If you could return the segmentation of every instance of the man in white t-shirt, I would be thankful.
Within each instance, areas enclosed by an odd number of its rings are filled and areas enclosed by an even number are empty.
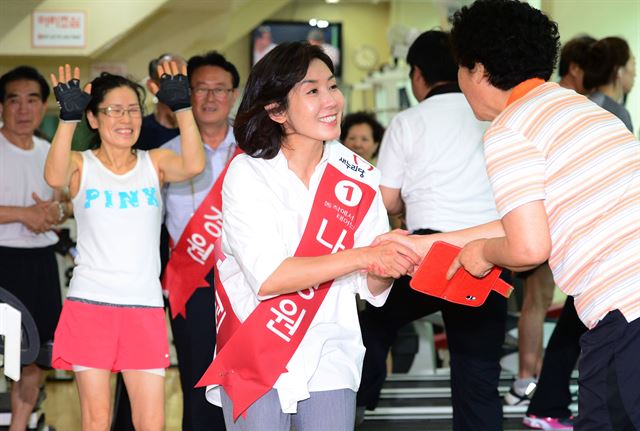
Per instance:
[[[57,263],[52,246],[59,241],[51,227],[64,221],[71,211],[67,203],[58,202],[59,194],[49,187],[44,180],[44,164],[49,147],[48,142],[33,135],[42,120],[46,107],[46,101],[50,92],[47,82],[35,69],[27,66],[19,66],[0,77],[0,97],[3,125],[0,131],[0,286],[13,294],[23,303],[34,319],[42,346],[52,340],[61,308],[61,299]],[[23,367],[20,381],[13,383],[11,391],[11,430],[24,430],[37,401],[43,376],[42,369],[34,363]]]
[[[385,205],[390,215],[406,213],[407,230],[416,233],[429,233],[456,230],[495,220],[497,215],[484,163],[482,136],[488,124],[477,121],[457,83],[457,66],[453,59],[447,34],[440,31],[428,31],[419,36],[409,50],[406,61],[411,67],[412,92],[421,103],[394,116],[383,139],[377,164],[382,173],[381,190]],[[502,407],[498,389],[500,367],[499,363],[505,331],[506,300],[493,292],[482,307],[475,308],[458,305],[413,291],[409,286],[409,277],[396,281],[385,306],[380,308],[368,307],[360,315],[364,343],[367,349],[358,401],[359,406],[374,408],[386,375],[386,355],[400,328],[416,319],[441,310],[446,326],[448,347],[451,353],[451,381],[454,430],[502,430]]]

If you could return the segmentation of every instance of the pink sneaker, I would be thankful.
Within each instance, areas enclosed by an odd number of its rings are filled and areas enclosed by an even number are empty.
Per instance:
[[[573,416],[565,418],[537,417],[533,415],[526,415],[523,419],[523,424],[528,427],[533,429],[546,430],[573,430],[574,420]]]

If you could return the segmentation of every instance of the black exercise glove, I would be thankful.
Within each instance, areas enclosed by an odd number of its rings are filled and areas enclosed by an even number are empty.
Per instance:
[[[184,74],[179,74],[172,76],[167,74],[163,74],[160,79],[160,88],[156,95],[159,101],[165,104],[174,112],[190,108],[191,104],[189,93],[189,83],[187,78]]]
[[[92,97],[80,88],[80,81],[77,79],[73,79],[66,83],[59,83],[54,88],[54,93],[57,101],[60,107],[60,117],[63,121],[72,122],[81,121],[83,114]]]

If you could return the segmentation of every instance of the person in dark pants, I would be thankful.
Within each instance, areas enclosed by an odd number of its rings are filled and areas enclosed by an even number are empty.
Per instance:
[[[573,423],[572,414],[569,407],[571,403],[571,394],[569,388],[571,374],[580,355],[579,337],[587,330],[577,315],[572,297],[567,297],[561,315],[548,342],[538,378],[538,385],[530,398],[530,404],[526,415],[523,420],[524,424],[533,428],[551,426],[557,429],[572,429]],[[565,88],[571,89],[581,94],[587,93],[583,83],[584,71],[588,61],[589,47],[597,40],[587,35],[583,35],[572,39],[565,43],[561,51],[558,65],[559,85]]]
[[[638,358],[640,358],[640,318],[629,322],[620,310],[615,310],[608,313],[595,328],[589,330],[580,338],[581,354],[579,365],[580,375],[579,408],[581,412],[589,406],[598,406],[589,412],[589,416],[581,414],[578,418],[576,430],[636,431],[640,422],[640,405],[638,401]],[[588,387],[583,382],[589,381]]]
[[[563,420],[572,416],[570,408],[572,397],[569,387],[571,375],[580,354],[580,348],[579,339],[587,330],[586,326],[581,322],[575,309],[573,298],[569,296],[566,300],[559,319],[546,348],[540,377],[535,391],[527,411],[527,416],[524,421],[525,425],[535,425],[541,421],[548,423],[552,420],[558,421],[562,424]]]
[[[410,277],[402,277],[396,281],[384,307],[368,307],[359,314],[364,344],[367,350],[364,361],[362,378],[356,405],[372,410],[377,406],[381,389],[386,378],[386,357],[401,327],[411,322],[438,311],[442,311],[446,330],[448,347],[451,355],[451,382],[454,430],[502,430],[502,403],[497,389],[501,367],[499,363],[506,330],[506,299],[492,291],[483,306],[476,308],[455,304],[417,292],[409,287]],[[415,233],[434,233],[429,231],[419,231]]]
[[[580,338],[581,352],[579,363],[579,414],[574,430],[579,431],[620,430],[626,420],[640,430],[640,416],[638,359],[640,355],[640,220],[638,216],[640,143],[619,119],[583,96],[547,81],[551,77],[558,53],[559,39],[558,26],[539,10],[524,2],[512,0],[478,0],[453,14],[451,40],[459,66],[458,81],[476,116],[492,123],[483,138],[486,165],[500,217],[498,221],[454,232],[409,238],[395,234],[384,236],[404,243],[411,242],[421,255],[437,240],[452,242],[463,248],[448,271],[449,276],[462,266],[475,277],[483,277],[495,264],[516,271],[525,271],[548,260],[558,287],[572,297],[580,320],[590,329]],[[635,64],[632,57],[615,67],[615,73],[631,81],[635,71]],[[608,398],[616,392],[621,400],[613,410]]]
[[[411,66],[412,91],[420,104],[395,115],[383,137],[378,163],[382,176],[380,186],[385,206],[390,215],[398,215],[405,211],[408,230],[419,235],[467,228],[477,223],[484,223],[498,218],[486,173],[481,142],[486,125],[477,120],[457,83],[457,67],[452,54],[447,33],[440,31],[428,31],[419,36],[409,49],[406,62]],[[442,309],[451,355],[451,382],[454,430],[496,431],[502,429],[502,403],[498,392],[499,364],[505,332],[506,299],[492,293],[483,306],[476,308],[457,305],[418,293],[409,288],[408,278],[402,278],[395,283],[387,303],[379,309],[368,307],[361,313],[360,319],[366,351],[362,379],[357,401],[359,415],[364,414],[364,408],[375,409],[386,374],[386,357],[399,329],[408,323]]]
[[[179,364],[189,364],[180,368],[180,382],[182,388],[194,388],[210,364],[215,346],[215,330],[212,337],[212,327],[203,323],[211,320],[215,305],[213,289],[201,289],[196,290],[186,306],[186,311],[188,318],[178,317],[170,320]],[[206,400],[204,388],[185,390],[183,396],[183,413],[182,430],[199,430],[224,431],[224,424],[221,409],[211,404]],[[213,287],[213,271],[207,275],[207,282]],[[213,427],[207,429],[208,424]]]
[[[202,268],[208,269],[214,267],[213,261],[204,265],[194,259],[190,252],[198,253],[203,262],[208,258],[204,246],[199,253],[196,246],[180,247],[199,238],[204,238],[204,234],[210,227],[208,219],[202,217],[199,208],[210,208],[213,187],[221,174],[233,157],[237,147],[232,127],[229,123],[229,115],[238,94],[239,76],[237,69],[220,54],[214,51],[191,57],[187,66],[194,116],[204,145],[207,162],[203,173],[186,182],[173,184],[166,188],[165,199],[166,217],[165,221],[172,243],[171,256],[165,272],[163,286],[168,290],[171,315],[171,325],[177,352],[183,398],[182,431],[225,431],[224,419],[221,408],[209,403],[205,397],[205,389],[194,387],[203,375],[214,356],[216,337],[215,303],[212,271],[201,276],[207,280],[197,280],[194,284],[181,280],[180,274],[192,274]],[[180,136],[164,144],[163,148],[179,149]],[[180,260],[177,256],[188,247],[187,259]]]
[[[57,264],[54,247],[59,238],[52,228],[66,220],[71,214],[71,208],[62,198],[61,190],[48,187],[43,177],[44,164],[50,144],[36,134],[45,113],[50,89],[44,77],[35,69],[29,66],[19,66],[0,76],[0,113],[2,124],[0,131],[0,286],[16,296],[24,305],[34,319],[42,347],[52,340],[62,306]],[[36,406],[44,376],[43,370],[36,362],[22,366],[20,380],[12,383],[10,393],[11,401],[10,430],[25,430],[32,412]]]
[[[569,408],[571,401],[571,394],[568,387],[571,374],[580,354],[579,338],[588,330],[577,315],[572,297],[568,297],[547,348],[540,377],[540,387],[536,389],[526,416],[523,421],[525,425],[535,428],[551,423],[559,430],[563,424],[570,425],[571,412]],[[568,42],[561,52],[559,73],[562,77],[568,66],[579,72],[572,82],[576,85],[568,86],[563,84],[564,76],[559,85],[586,92],[582,77],[589,77],[585,80],[590,86],[599,79],[607,81],[611,75],[623,76],[616,72],[616,62],[626,64],[632,56],[628,47],[618,51],[621,59],[611,55],[604,55],[603,50],[610,40],[624,47],[626,44],[615,38],[604,39],[597,43],[595,39],[585,36]],[[622,405],[618,391],[610,391],[609,405],[615,410]],[[625,113],[619,119],[630,118],[623,105],[609,104],[614,113]],[[624,93],[630,92],[633,83],[632,79],[619,86]],[[624,412],[618,412],[611,416],[625,418]],[[625,429],[623,425],[615,424],[614,429]],[[605,99],[601,98],[595,101],[602,103]],[[561,424],[553,424],[554,420]],[[567,425],[565,429],[572,429]]]

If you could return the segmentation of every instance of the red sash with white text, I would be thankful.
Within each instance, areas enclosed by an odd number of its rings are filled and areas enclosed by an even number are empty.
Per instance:
[[[168,297],[171,310],[172,318],[181,315],[186,318],[186,304],[197,288],[208,287],[205,277],[213,267],[216,260],[214,251],[219,249],[218,243],[221,235],[222,184],[229,164],[229,162],[217,179],[209,192],[189,221],[182,234],[177,244],[173,249],[162,280],[162,287],[170,292]],[[241,149],[237,148],[230,160],[241,153]]]
[[[332,284],[332,280],[315,287],[292,293],[282,295],[263,301],[237,329],[229,331],[224,322],[216,326],[225,334],[219,332],[216,357],[196,386],[221,385],[233,402],[233,415],[235,419],[242,414],[259,398],[271,389],[281,374],[287,372],[286,366],[300,344]],[[351,248],[354,244],[354,235],[371,206],[378,188],[379,174],[377,170],[369,169],[370,165],[361,159],[354,161],[351,152],[340,145],[335,145],[320,182],[306,226],[294,256],[319,256]],[[224,290],[223,284],[216,284],[216,292],[222,294]],[[225,311],[227,316],[234,313],[230,306]]]

